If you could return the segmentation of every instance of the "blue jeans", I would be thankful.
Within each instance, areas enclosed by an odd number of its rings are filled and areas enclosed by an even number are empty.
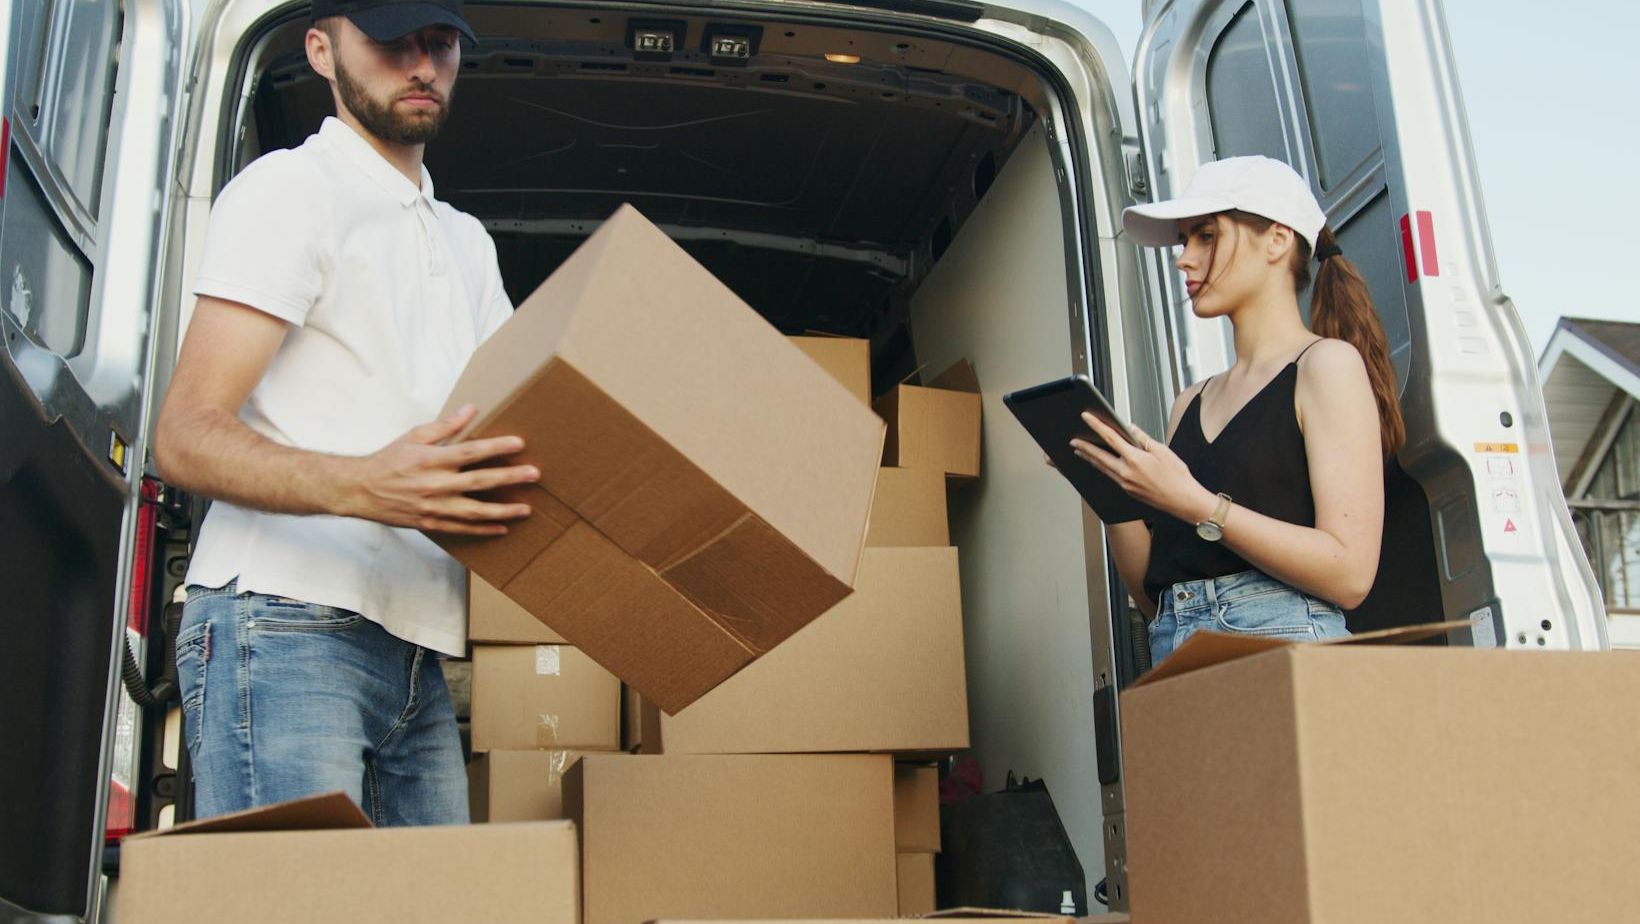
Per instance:
[[[201,818],[334,790],[344,790],[378,826],[467,823],[467,783],[457,724],[439,660],[434,653],[393,636],[357,613],[273,596],[238,592],[234,581],[219,589],[190,586],[177,641],[177,665],[183,702],[184,736],[194,771],[196,815]]]
[[[1259,571],[1251,570],[1221,577],[1175,584],[1157,600],[1158,614],[1149,627],[1151,664],[1159,664],[1191,635],[1204,629],[1232,634],[1250,634],[1310,641],[1350,635],[1339,607],[1306,594]]]

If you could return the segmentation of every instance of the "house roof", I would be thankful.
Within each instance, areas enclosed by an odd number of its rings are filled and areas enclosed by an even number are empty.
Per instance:
[[[1640,375],[1640,323],[1576,318],[1561,318],[1559,327],[1567,329],[1595,347],[1636,375]]]
[[[1562,317],[1539,361],[1539,372],[1558,471],[1568,492],[1576,492],[1582,475],[1579,464],[1589,450],[1591,442],[1601,439],[1614,409],[1624,406],[1620,399],[1640,399],[1640,323]]]

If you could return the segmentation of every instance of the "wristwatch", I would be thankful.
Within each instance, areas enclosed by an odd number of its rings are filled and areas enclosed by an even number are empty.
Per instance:
[[[1231,496],[1221,492],[1217,494],[1219,501],[1209,519],[1196,523],[1195,528],[1198,536],[1205,541],[1217,542],[1222,539],[1225,519],[1232,503]]]

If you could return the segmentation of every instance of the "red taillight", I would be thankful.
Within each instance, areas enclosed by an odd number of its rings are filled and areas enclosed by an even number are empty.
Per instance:
[[[128,608],[128,627],[142,637],[147,636],[151,607],[152,573],[160,488],[160,482],[145,477],[140,484],[140,500],[131,574],[131,591]]]
[[[0,118],[0,199],[4,196],[6,182],[7,168],[9,161],[9,118]]]
[[[128,787],[117,781],[110,781],[107,817],[105,828],[105,843],[113,843],[135,832],[135,801]]]
[[[139,486],[139,502],[131,562],[130,587],[124,642],[140,657],[142,639],[148,635],[152,602],[153,568],[156,548],[159,504],[162,486],[156,479],[143,478]],[[114,758],[109,787],[105,828],[105,843],[115,843],[136,830],[136,803],[130,785],[137,745],[135,737],[140,720],[135,702],[127,695],[121,695],[116,720]]]

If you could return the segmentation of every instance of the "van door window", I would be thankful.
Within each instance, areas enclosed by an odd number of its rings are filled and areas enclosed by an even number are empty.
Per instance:
[[[104,156],[112,109],[117,46],[123,19],[119,3],[51,3],[26,4],[19,75],[8,110],[11,139],[5,179],[4,256],[0,263],[0,304],[36,342],[65,358],[77,356],[84,347],[90,307]]]
[[[1315,163],[1313,178],[1320,187],[1317,193],[1342,248],[1363,273],[1385,329],[1400,389],[1406,389],[1412,336],[1397,234],[1389,200],[1383,148],[1378,132],[1367,54],[1365,24],[1357,0],[1287,0],[1285,22],[1261,19],[1256,5],[1248,2],[1228,22],[1212,45],[1206,68],[1206,87],[1215,157],[1261,154],[1296,164]],[[1266,44],[1293,48],[1302,95],[1301,110],[1287,123],[1276,91],[1280,82]],[[1266,29],[1290,32],[1269,42]],[[1300,304],[1308,317],[1310,295],[1304,294]],[[1301,146],[1297,152],[1284,149],[1287,142]],[[1305,62],[1325,62],[1311,69]]]
[[[1259,154],[1288,162],[1293,160],[1281,141],[1286,135],[1275,90],[1276,85],[1264,41],[1263,30],[1253,3],[1247,3],[1230,21],[1214,45],[1206,66],[1206,88],[1214,142],[1219,157]]]

